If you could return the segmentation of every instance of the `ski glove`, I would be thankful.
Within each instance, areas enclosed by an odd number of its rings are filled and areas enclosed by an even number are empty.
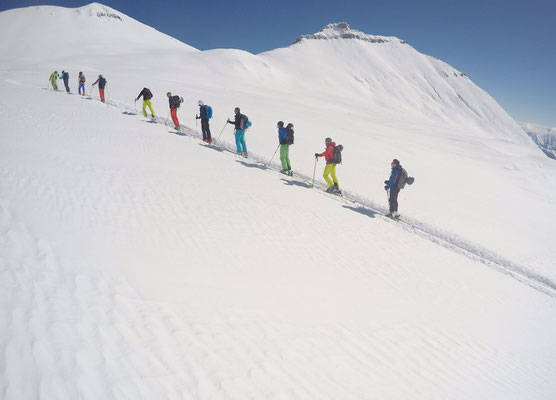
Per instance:
[[[386,190],[388,190],[388,187],[386,186],[383,188]]]
[[[385,180],[384,183],[385,184],[387,185],[389,182],[389,180]]]
[[[319,153],[315,153],[315,158],[318,158],[319,157]]]

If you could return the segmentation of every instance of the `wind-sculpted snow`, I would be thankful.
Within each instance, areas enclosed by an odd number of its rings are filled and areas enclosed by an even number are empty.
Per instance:
[[[225,128],[216,147],[202,145],[197,132],[185,122],[179,135],[167,126],[164,115],[153,124],[141,116],[128,100],[113,98],[105,105],[92,98],[45,90],[16,80],[0,82],[0,90],[9,96],[0,99],[2,138],[0,150],[0,319],[1,391],[3,399],[72,398],[270,398],[353,399],[379,395],[383,398],[520,399],[549,399],[554,391],[552,377],[556,371],[554,300],[508,277],[502,258],[471,247],[457,237],[405,216],[407,224],[384,219],[379,201],[346,190],[346,200],[324,194],[320,183],[312,190],[303,171],[292,178],[278,174],[276,162],[265,169],[268,158],[253,152],[247,161],[230,153],[231,127]],[[254,124],[247,142],[260,132]],[[221,132],[213,121],[215,138]],[[483,266],[490,261],[498,271]]]

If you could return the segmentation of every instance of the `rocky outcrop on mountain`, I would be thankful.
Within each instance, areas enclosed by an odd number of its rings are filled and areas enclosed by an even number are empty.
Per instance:
[[[296,44],[305,40],[323,40],[346,39],[354,39],[374,43],[379,43],[396,42],[402,44],[406,44],[408,43],[395,37],[387,37],[367,34],[363,32],[356,30],[350,28],[349,24],[343,22],[338,23],[332,23],[325,26],[317,33],[309,35],[302,35],[295,40],[292,45]]]

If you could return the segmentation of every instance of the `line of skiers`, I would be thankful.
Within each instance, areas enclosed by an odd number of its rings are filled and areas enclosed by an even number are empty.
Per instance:
[[[49,80],[51,85],[53,89],[57,91],[58,89],[57,83],[58,79],[62,79],[67,93],[70,93],[69,82],[69,72],[62,70],[62,73],[60,75],[56,70],[51,74]],[[107,81],[102,75],[99,75],[97,80],[91,85],[94,86],[98,83],[99,87],[99,93],[101,101],[105,103],[105,97],[104,92]],[[78,79],[78,93],[85,97],[85,84],[86,80],[85,75],[81,72],[79,72]]]
[[[328,186],[325,192],[340,195],[341,192],[336,174],[336,165],[342,162],[343,145],[338,145],[328,136],[325,140],[325,151],[321,153],[315,153],[315,169],[318,158],[324,157],[326,162],[323,173],[323,177]],[[409,176],[398,160],[394,159],[391,163],[391,173],[389,179],[384,181],[389,204],[389,212],[386,216],[397,220],[399,216],[398,209],[398,197],[400,190],[404,188],[406,184],[412,185],[415,179]],[[277,122],[279,145],[280,149],[281,173],[293,176],[289,154],[289,147],[294,144],[294,125],[290,122],[284,128],[284,121]],[[246,115],[242,114],[238,106],[234,110],[234,120],[227,119],[226,124],[233,124],[237,154],[246,158],[248,154],[245,139],[245,132],[252,124]],[[204,142],[209,143],[213,141],[211,135],[209,121],[212,117],[212,108],[201,100],[198,100],[199,112],[195,120],[201,119],[201,127]],[[184,99],[167,91],[171,117],[177,131],[181,128],[177,115],[177,111]],[[156,118],[151,101],[153,95],[149,88],[144,87],[135,100],[136,101],[143,96],[143,116],[148,117],[146,110],[147,106],[151,113],[151,118]],[[107,80],[100,74],[97,79],[92,85],[99,84],[100,101],[105,102],[104,91]],[[64,80],[66,91],[69,92],[69,73],[63,70],[60,79]],[[84,85],[86,77],[80,71],[79,76],[79,94],[83,88],[83,96],[85,93]],[[49,78],[54,89],[58,91],[57,84],[58,74],[56,70]]]

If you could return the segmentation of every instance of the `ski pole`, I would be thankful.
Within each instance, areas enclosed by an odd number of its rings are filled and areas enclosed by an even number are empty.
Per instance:
[[[170,124],[169,123],[170,110],[167,115],[166,121],[166,125]]]
[[[271,158],[269,162],[267,162],[269,163],[264,166],[267,167],[271,164],[271,163],[275,155],[278,150],[278,149],[280,146],[280,144],[279,144]]]
[[[316,171],[316,167],[318,159],[318,157],[315,157],[314,170],[312,182],[312,187],[314,187],[314,183]]]
[[[198,136],[198,120],[196,117],[196,133]]]
[[[220,137],[224,131],[228,123],[228,122],[227,120],[221,132],[217,138],[214,142],[216,144],[218,141]]]

